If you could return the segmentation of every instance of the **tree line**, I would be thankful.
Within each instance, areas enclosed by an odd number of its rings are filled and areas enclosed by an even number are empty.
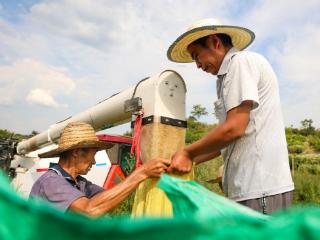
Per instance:
[[[305,204],[307,203],[320,204],[320,187],[319,183],[320,169],[320,129],[316,129],[313,125],[313,119],[305,119],[301,121],[301,125],[298,129],[292,126],[285,128],[290,162],[295,185],[294,198],[294,204]],[[187,120],[188,126],[186,133],[186,144],[190,144],[198,140],[217,126],[217,124],[209,124],[200,121],[201,117],[208,115],[208,113],[205,108],[198,104],[194,105]],[[223,194],[221,190],[217,184],[210,183],[210,180],[217,176],[219,166],[224,162],[220,156],[219,158],[200,164],[195,167],[195,180],[197,181],[209,189],[218,193]],[[5,129],[0,129],[0,138],[13,138],[18,140],[27,139],[39,133],[34,131],[26,135],[15,133]],[[133,195],[119,207],[116,213],[129,213],[133,199]],[[132,133],[127,131],[126,135],[130,135]]]

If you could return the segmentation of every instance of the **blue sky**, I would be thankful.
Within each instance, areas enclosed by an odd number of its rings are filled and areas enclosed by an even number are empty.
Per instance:
[[[301,119],[312,118],[316,127],[320,127],[319,68],[320,30],[320,2],[316,0],[267,0],[263,1],[215,0],[195,0],[155,1],[69,0],[27,1],[1,0],[0,8],[0,127],[22,133],[29,133],[33,130],[42,131],[52,124],[84,110],[109,96],[132,86],[146,76],[154,75],[166,69],[174,69],[182,75],[187,85],[187,115],[194,104],[202,104],[210,114],[201,120],[212,123],[217,122],[212,112],[215,99],[215,77],[197,70],[194,64],[178,64],[167,61],[166,49],[193,21],[205,18],[218,18],[224,23],[246,27],[254,31],[257,37],[248,50],[259,52],[267,57],[273,66],[278,77],[285,122],[287,126],[293,125],[299,128]],[[111,130],[116,133],[124,133],[125,127]]]

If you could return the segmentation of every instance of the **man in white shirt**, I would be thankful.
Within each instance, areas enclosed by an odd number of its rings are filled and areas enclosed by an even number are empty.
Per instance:
[[[180,62],[195,62],[198,67],[210,74],[217,75],[217,95],[218,99],[215,103],[215,113],[219,121],[219,126],[199,140],[175,153],[168,171],[191,172],[193,162],[200,163],[214,158],[222,154],[224,161],[223,188],[225,193],[229,198],[258,211],[265,213],[271,213],[278,208],[285,208],[291,205],[292,197],[292,191],[294,187],[289,166],[288,155],[277,80],[271,66],[265,58],[259,54],[242,50],[252,43],[254,39],[254,32],[242,27],[222,25],[213,19],[205,19],[195,23],[170,46],[167,55],[171,61]]]

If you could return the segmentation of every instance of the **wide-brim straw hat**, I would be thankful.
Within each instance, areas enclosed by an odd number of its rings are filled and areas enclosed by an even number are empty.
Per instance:
[[[187,31],[177,38],[169,48],[167,52],[167,56],[169,60],[176,62],[183,63],[193,62],[194,61],[191,56],[187,49],[190,44],[198,39],[209,35],[222,33],[230,36],[234,47],[238,49],[238,50],[242,50],[249,46],[253,41],[255,37],[254,33],[250,30],[242,27],[227,25],[222,25],[218,19],[205,19],[195,22],[192,26],[187,29]]]
[[[81,148],[94,148],[98,150],[109,149],[114,145],[112,143],[101,141],[98,138],[95,133],[95,131],[91,125],[83,122],[72,122],[67,125],[63,130],[60,138],[58,148],[38,155],[41,158],[46,158],[59,157],[61,153],[65,152],[69,150]]]

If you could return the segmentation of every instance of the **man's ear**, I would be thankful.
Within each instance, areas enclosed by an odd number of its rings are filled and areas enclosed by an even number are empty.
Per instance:
[[[72,157],[78,157],[80,153],[80,150],[79,152],[80,149],[72,149],[74,150],[70,150],[72,151],[71,154]]]
[[[207,44],[214,49],[218,49],[220,47],[221,43],[220,39],[214,34],[213,34],[209,36]]]

